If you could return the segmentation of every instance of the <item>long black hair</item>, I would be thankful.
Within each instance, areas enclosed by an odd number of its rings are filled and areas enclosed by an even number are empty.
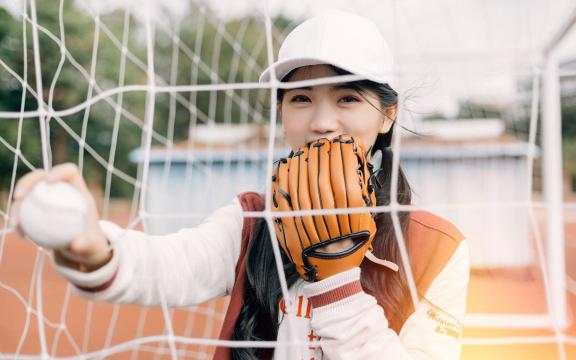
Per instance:
[[[249,341],[276,340],[279,326],[279,305],[281,297],[281,288],[272,248],[270,235],[265,219],[260,219],[256,224],[254,236],[248,249],[244,295],[244,305],[235,324],[233,339]],[[409,295],[406,276],[403,271],[394,272],[383,268],[368,261],[364,261],[361,266],[361,281],[364,291],[374,296],[379,304],[384,310],[390,322],[390,327],[398,333],[403,321],[403,315],[407,310]],[[378,134],[376,141],[371,150],[373,154],[377,151],[382,151],[382,164],[375,177],[381,186],[376,188],[377,206],[390,205],[391,196],[392,152],[390,148],[393,125],[388,133]],[[374,253],[377,257],[400,264],[401,258],[392,221],[392,215],[388,212],[375,214],[377,231],[372,244]],[[379,110],[398,106],[398,94],[387,84],[382,84],[367,80],[362,80],[349,83],[362,96],[368,89],[377,94],[380,104]],[[250,348],[233,348],[231,353],[234,360],[249,360],[271,358],[274,349]],[[406,205],[411,203],[411,190],[403,171],[399,169],[397,189],[397,203]],[[297,281],[298,275],[294,267],[283,255],[284,273],[289,287]],[[406,235],[410,213],[400,213],[399,217],[402,230]],[[345,75],[350,73],[328,64],[337,75]],[[278,103],[280,104],[284,95],[284,89],[278,89]],[[288,81],[294,71],[284,77],[281,81]]]

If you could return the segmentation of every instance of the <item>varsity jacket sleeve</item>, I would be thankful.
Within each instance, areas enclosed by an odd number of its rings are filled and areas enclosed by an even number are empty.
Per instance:
[[[142,232],[123,229],[110,222],[102,221],[100,225],[113,247],[113,258],[103,267],[95,271],[87,273],[80,272],[53,262],[58,272],[73,283],[81,296],[91,300],[152,306],[161,304],[161,298],[165,297],[168,306],[188,306],[227,294],[233,288],[236,262],[239,256],[243,221],[242,210],[239,200],[235,198],[231,204],[216,211],[201,224],[195,227],[185,229],[173,234],[162,236],[151,236]]]
[[[435,277],[423,298],[406,321],[398,336],[389,326],[383,310],[377,303],[374,297],[364,292],[360,284],[360,269],[356,268],[336,275],[315,283],[307,284],[303,290],[312,303],[311,326],[322,341],[322,350],[326,359],[440,359],[444,360],[459,359],[461,350],[461,335],[464,316],[469,278],[469,256],[467,242],[463,240],[440,273]]]

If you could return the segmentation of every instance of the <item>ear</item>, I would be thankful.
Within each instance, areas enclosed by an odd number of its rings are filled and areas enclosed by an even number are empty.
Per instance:
[[[384,114],[382,115],[383,119],[380,129],[379,133],[387,133],[390,129],[395,121],[396,121],[397,111],[398,109],[396,104],[395,106],[391,106],[384,109]]]

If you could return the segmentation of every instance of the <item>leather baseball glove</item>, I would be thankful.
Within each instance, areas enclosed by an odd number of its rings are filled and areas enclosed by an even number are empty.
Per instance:
[[[331,140],[319,139],[278,161],[272,179],[272,210],[280,215],[284,211],[346,209],[356,209],[353,213],[274,217],[276,235],[281,246],[290,261],[295,264],[297,271],[301,277],[308,281],[320,280],[360,265],[370,247],[376,231],[376,226],[372,214],[368,211],[356,211],[376,204],[375,192],[370,182],[371,172],[367,161],[364,147],[356,138],[346,135],[341,135]],[[337,252],[328,252],[324,249],[326,245],[340,242],[347,239],[352,239],[352,246]]]

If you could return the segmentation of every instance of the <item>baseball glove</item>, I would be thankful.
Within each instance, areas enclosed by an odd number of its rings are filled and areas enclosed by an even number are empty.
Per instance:
[[[375,193],[370,182],[371,171],[367,162],[364,146],[356,138],[346,135],[341,135],[332,140],[320,139],[278,161],[272,179],[272,210],[278,214],[284,211],[317,210],[364,208],[376,205]],[[290,261],[294,264],[299,275],[307,281],[321,280],[360,265],[370,247],[376,231],[376,226],[372,214],[368,211],[353,213],[274,217],[275,230],[279,243]],[[336,243],[351,238],[353,245],[339,252],[328,252],[322,249],[327,245]]]

